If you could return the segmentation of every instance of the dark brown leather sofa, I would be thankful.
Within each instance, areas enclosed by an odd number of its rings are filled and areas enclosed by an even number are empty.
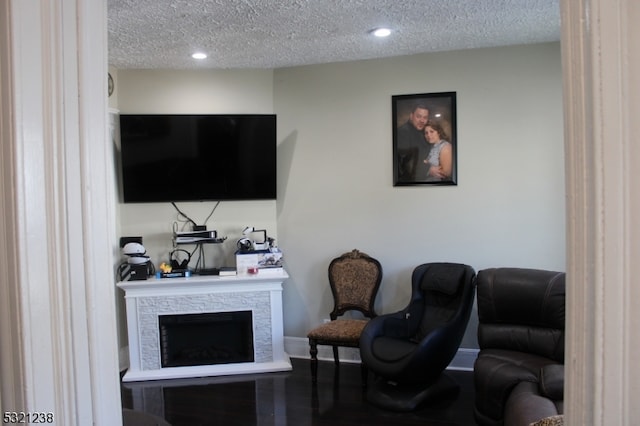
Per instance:
[[[474,365],[475,401],[475,417],[480,426],[525,426],[546,417],[562,414],[563,410],[565,300],[565,274],[561,272],[516,268],[493,268],[480,271],[477,276],[477,297],[479,321],[478,336],[480,351]]]

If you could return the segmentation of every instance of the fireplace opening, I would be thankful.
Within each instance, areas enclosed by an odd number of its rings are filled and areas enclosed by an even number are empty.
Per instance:
[[[254,362],[252,311],[237,311],[232,312],[168,315],[159,316],[161,359],[162,367],[174,367],[248,362]]]

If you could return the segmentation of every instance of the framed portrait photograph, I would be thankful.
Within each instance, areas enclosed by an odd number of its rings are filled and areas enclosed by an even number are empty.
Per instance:
[[[457,185],[457,148],[456,125],[456,92],[442,92],[438,93],[400,95],[392,95],[393,162],[393,186],[422,185]]]

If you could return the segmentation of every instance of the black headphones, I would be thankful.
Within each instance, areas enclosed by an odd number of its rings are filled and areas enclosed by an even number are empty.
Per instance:
[[[170,264],[173,269],[180,270],[187,269],[189,263],[191,259],[191,254],[187,250],[181,249],[174,249],[170,254]],[[187,255],[185,259],[179,260],[180,256],[179,256],[181,252]]]
[[[237,248],[242,252],[252,251],[253,249],[253,245],[252,241],[248,238],[243,238],[237,241]]]

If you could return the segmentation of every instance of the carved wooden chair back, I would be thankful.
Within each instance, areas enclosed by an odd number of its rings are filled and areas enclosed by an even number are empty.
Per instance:
[[[308,333],[310,348],[312,377],[314,384],[317,379],[317,345],[324,345],[332,346],[335,366],[339,368],[339,359],[338,350],[339,346],[346,347],[359,348],[359,341],[362,331],[368,320],[366,318],[372,318],[376,316],[374,305],[382,278],[382,268],[379,261],[358,250],[354,249],[332,260],[328,269],[328,277],[334,301],[334,307],[330,314],[331,321],[315,328]],[[347,311],[360,311],[365,318],[341,318]],[[363,382],[366,385],[367,371],[365,366],[361,363],[362,368]]]

